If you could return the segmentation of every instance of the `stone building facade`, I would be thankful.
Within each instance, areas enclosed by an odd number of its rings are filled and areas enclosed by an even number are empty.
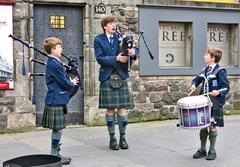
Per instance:
[[[93,45],[93,40],[96,35],[103,32],[100,23],[101,18],[104,14],[96,13],[94,7],[99,4],[105,6],[106,8],[106,15],[116,15],[119,25],[126,28],[132,26],[134,38],[136,38],[139,32],[138,23],[138,5],[184,6],[192,6],[202,8],[208,7],[215,8],[232,8],[239,9],[239,3],[231,4],[199,2],[195,2],[176,0],[136,0],[132,1],[126,0],[67,0],[69,1],[59,0],[55,1],[51,0],[15,0],[15,6],[13,6],[13,33],[26,42],[34,46],[34,10],[33,6],[38,4],[51,5],[58,4],[71,6],[78,5],[83,6],[83,41],[85,42],[84,49],[83,71],[84,85],[83,89],[84,99],[84,124],[91,125],[101,125],[105,123],[104,117],[106,111],[98,109],[98,97],[99,87],[98,74],[99,66],[95,59]],[[151,76],[145,77],[139,76],[139,63],[137,60],[133,65],[129,80],[129,86],[132,98],[135,102],[135,106],[129,110],[129,122],[135,122],[177,118],[177,100],[188,95],[191,82],[194,76]],[[22,51],[21,46],[16,40],[14,43],[14,71],[13,76],[15,82],[15,86],[14,90],[8,91],[0,90],[0,128],[17,128],[31,125],[36,126],[36,114],[35,106],[31,101],[33,85],[33,80],[27,76],[21,76]],[[230,112],[240,109],[240,93],[238,92],[240,80],[238,75],[229,76],[231,89],[225,108]],[[25,53],[25,60],[27,63],[29,59],[34,54],[32,50],[26,48]],[[34,69],[29,61],[27,68],[30,72]]]

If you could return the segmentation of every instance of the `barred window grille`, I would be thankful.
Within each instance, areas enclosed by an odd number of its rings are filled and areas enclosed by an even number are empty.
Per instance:
[[[51,22],[51,28],[56,29],[64,29],[65,27],[65,16],[51,16],[50,20]]]

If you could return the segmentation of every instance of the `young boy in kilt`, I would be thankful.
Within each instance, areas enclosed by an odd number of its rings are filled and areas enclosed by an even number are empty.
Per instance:
[[[67,104],[69,100],[69,90],[73,88],[80,80],[77,78],[71,79],[66,72],[59,58],[62,52],[62,42],[60,39],[53,37],[49,37],[44,40],[44,47],[45,51],[49,54],[48,60],[46,65],[45,78],[47,89],[48,89],[46,93],[45,100],[45,104],[42,122],[43,127],[52,129],[51,142],[51,154],[61,157],[62,164],[69,164],[72,159],[69,157],[64,157],[59,154],[60,148],[60,142],[62,134],[62,130],[66,127],[65,113],[67,113]]]
[[[226,70],[221,68],[218,63],[221,59],[222,55],[222,51],[220,49],[216,48],[208,48],[204,56],[204,60],[207,65],[202,72],[208,80],[208,84],[209,92],[211,92],[210,96],[211,102],[212,100],[213,105],[211,108],[211,116],[213,120],[211,124],[208,128],[204,128],[200,130],[200,135],[201,147],[193,156],[194,160],[195,159],[201,158],[206,156],[206,160],[212,160],[216,159],[217,156],[215,148],[216,141],[218,133],[217,132],[217,128],[215,127],[222,127],[224,126],[224,122],[223,115],[224,111],[223,107],[225,103],[225,97],[229,90],[229,82],[227,78]],[[198,75],[192,82],[191,90],[193,91],[195,90],[197,86],[204,82],[204,78]],[[210,145],[209,149],[207,154],[206,146],[206,143],[209,135]],[[201,89],[200,94],[203,94],[204,89],[208,87],[204,88],[204,84],[201,85],[203,85]],[[211,74],[217,75],[213,78],[211,77],[207,77]],[[217,91],[224,88],[228,89],[224,91]]]
[[[110,138],[109,148],[113,150],[126,149],[129,147],[125,137],[126,133],[126,128],[128,121],[126,110],[132,106],[130,99],[128,86],[127,82],[128,74],[128,70],[124,69],[123,63],[128,63],[128,57],[129,56],[134,59],[136,57],[135,52],[138,50],[135,48],[128,49],[128,56],[125,56],[123,56],[120,50],[120,45],[117,33],[116,32],[116,18],[113,16],[105,16],[101,21],[101,25],[103,30],[102,34],[96,36],[94,40],[94,47],[96,59],[100,66],[99,73],[100,88],[99,99],[99,109],[106,109],[106,121]],[[117,117],[119,128],[120,137],[119,146],[115,136],[115,108],[117,111]],[[110,85],[110,79],[112,75],[116,75],[121,78],[115,85],[122,85],[119,87],[115,87]]]

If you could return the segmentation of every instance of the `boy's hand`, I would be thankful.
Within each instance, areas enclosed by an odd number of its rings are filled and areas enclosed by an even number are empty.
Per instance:
[[[77,85],[79,83],[79,79],[80,78],[76,77],[73,79],[70,78],[70,81],[73,82],[74,85]]]
[[[192,85],[190,89],[191,90],[189,94],[187,95],[189,96],[196,90],[196,86],[194,85]]]
[[[214,90],[211,92],[211,96],[218,96],[219,95],[219,91],[218,90]]]
[[[118,53],[117,60],[118,61],[119,61],[123,63],[126,63],[128,60],[128,56],[122,56],[122,53],[120,53],[119,55]]]
[[[196,90],[196,86],[193,84],[190,89],[191,89],[191,93],[192,92]]]
[[[128,49],[128,55],[132,57],[135,56],[135,52],[134,48],[130,48],[132,49]]]

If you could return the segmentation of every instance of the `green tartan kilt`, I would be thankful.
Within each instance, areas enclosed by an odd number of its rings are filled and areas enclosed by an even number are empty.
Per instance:
[[[222,127],[224,127],[224,117],[223,110],[224,112],[223,106],[222,106],[217,103],[213,103],[213,105],[211,109],[211,115],[214,119],[216,121],[215,126]]]
[[[45,105],[44,110],[42,121],[42,126],[45,128],[49,128],[55,130],[59,130],[65,128],[67,124],[66,123],[66,119],[64,114],[64,110],[66,110],[66,106],[53,106]]]
[[[99,108],[101,109],[105,108],[106,109],[123,108],[127,109],[132,108],[133,104],[132,100],[130,98],[129,91],[128,87],[127,80],[123,80],[123,84],[121,88],[112,88],[109,83],[109,79],[105,81],[102,81],[100,84],[99,103]]]

